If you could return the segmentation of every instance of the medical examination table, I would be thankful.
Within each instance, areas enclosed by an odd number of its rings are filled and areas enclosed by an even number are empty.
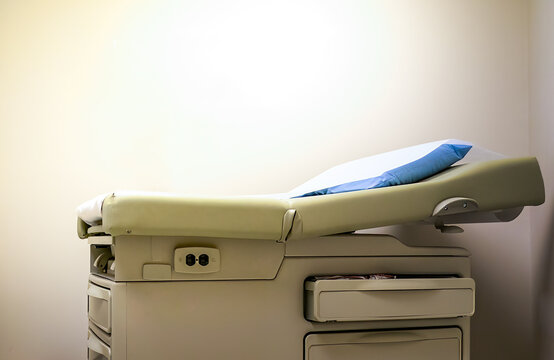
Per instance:
[[[390,235],[359,234],[354,231],[396,224],[420,222],[429,224],[446,233],[462,230],[454,224],[514,220],[525,206],[541,204],[544,200],[544,188],[539,167],[535,158],[509,158],[456,165],[416,183],[329,195],[292,198],[250,197],[190,197],[159,194],[111,194],[101,199],[101,219],[91,224],[78,218],[78,234],[90,243],[90,272],[88,290],[88,359],[136,360],[149,359],[262,359],[271,360],[414,359],[469,360],[470,318],[474,312],[475,285],[470,273],[469,253],[465,249],[449,247],[409,247]]]

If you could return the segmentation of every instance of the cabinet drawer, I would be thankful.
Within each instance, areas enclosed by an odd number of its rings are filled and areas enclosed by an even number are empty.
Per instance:
[[[305,282],[305,314],[307,319],[318,322],[335,321],[356,321],[443,318],[465,316],[471,316],[474,312],[474,293],[475,285],[472,278],[404,278],[400,279],[359,280],[355,279],[311,280]]]
[[[111,360],[111,351],[110,347],[97,337],[93,332],[89,330],[88,333],[87,348],[88,346],[88,360]]]
[[[430,359],[453,360],[461,360],[462,332],[457,328],[446,328],[442,329],[424,329],[392,331],[343,333],[310,334],[305,337],[305,360],[355,360],[378,359],[411,360],[426,360]]]
[[[103,330],[111,334],[111,292],[110,290],[89,282],[87,291],[88,299],[88,314],[90,321]]]

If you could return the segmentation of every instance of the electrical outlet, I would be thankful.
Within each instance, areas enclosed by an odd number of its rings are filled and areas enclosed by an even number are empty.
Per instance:
[[[212,273],[220,271],[220,265],[221,261],[219,249],[215,248],[199,247],[187,247],[183,248],[176,248],[174,254],[174,271],[181,273],[195,273],[199,274]]]

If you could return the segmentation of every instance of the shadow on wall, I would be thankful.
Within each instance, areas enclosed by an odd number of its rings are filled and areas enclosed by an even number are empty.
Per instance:
[[[540,281],[538,291],[538,333],[539,359],[544,360],[549,360],[554,359],[554,324],[554,211],[551,211],[548,217],[550,220],[550,228],[545,243],[543,256],[541,260],[543,265],[540,271],[542,281]]]

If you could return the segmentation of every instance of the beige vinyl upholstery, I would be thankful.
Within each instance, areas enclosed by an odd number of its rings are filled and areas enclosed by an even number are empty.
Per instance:
[[[539,165],[534,157],[486,161],[455,166],[419,183],[345,193],[289,199],[278,199],[250,197],[215,198],[211,197],[174,197],[145,195],[119,196],[109,196],[104,200],[101,227],[95,231],[117,236],[126,235],[188,236],[238,238],[282,241],[288,238],[306,238],[429,219],[437,205],[445,199],[460,197],[474,199],[478,206],[473,213],[484,214],[494,211],[544,203],[544,187]],[[86,238],[90,232],[89,225],[78,219],[78,233],[81,238]]]

